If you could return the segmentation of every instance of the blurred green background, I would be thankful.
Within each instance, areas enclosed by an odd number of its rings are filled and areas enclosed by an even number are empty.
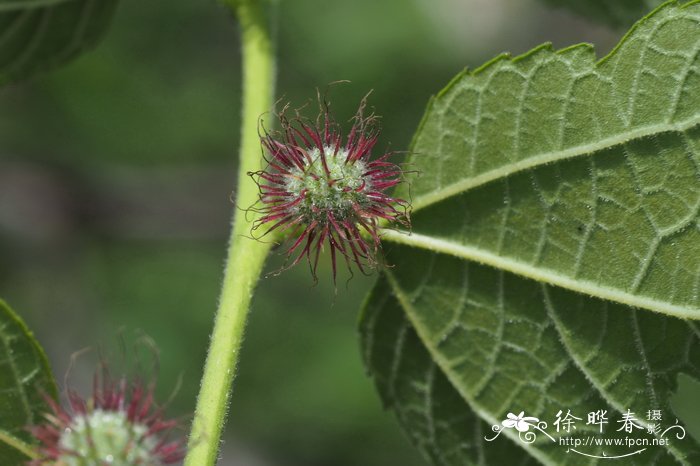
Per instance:
[[[181,376],[182,383],[169,410],[175,415],[191,415],[219,288],[234,188],[240,105],[237,30],[229,15],[214,0],[155,2],[124,0],[102,45],[68,66],[30,82],[0,90],[0,293],[27,321],[46,348],[58,379],[62,380],[73,354],[85,346],[114,346],[120,330],[151,335],[160,349],[160,393],[167,397]],[[370,103],[383,118],[384,133],[380,144],[395,150],[406,150],[428,99],[465,66],[475,67],[502,51],[521,53],[548,39],[559,47],[583,41],[596,42],[600,54],[607,52],[622,34],[527,0],[371,0],[339,1],[281,0],[278,12],[278,96],[299,105],[312,101],[318,88],[340,79],[352,82],[333,87],[330,97],[337,118],[349,120],[363,95],[374,89]],[[357,310],[372,280],[358,276],[347,285],[341,280],[336,295],[327,272],[316,287],[303,267],[262,280],[255,298],[232,403],[221,465],[278,466],[423,465],[389,413],[384,411],[362,366],[356,331]],[[81,361],[71,375],[78,381],[92,366]],[[281,267],[279,255],[270,261],[269,272]]]

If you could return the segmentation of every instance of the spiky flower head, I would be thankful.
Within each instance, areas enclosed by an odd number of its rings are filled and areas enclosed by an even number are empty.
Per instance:
[[[387,152],[375,157],[372,153],[380,132],[377,116],[363,114],[366,104],[366,97],[361,103],[347,137],[343,138],[339,125],[334,121],[325,102],[315,123],[298,116],[292,119],[287,118],[283,110],[279,116],[282,130],[274,133],[264,132],[261,138],[268,165],[266,169],[253,174],[260,188],[261,216],[254,225],[254,230],[266,225],[265,235],[278,229],[292,238],[287,253],[291,268],[306,257],[315,280],[320,251],[327,245],[330,251],[334,281],[336,274],[336,256],[340,252],[352,273],[352,263],[363,273],[376,266],[380,249],[380,224],[398,222],[409,227],[408,202],[388,195],[386,191],[402,182],[403,170],[389,159],[395,153]]]
[[[52,411],[46,414],[44,424],[28,428],[41,443],[39,450],[41,457],[30,462],[29,466],[161,466],[178,462],[183,456],[182,440],[168,441],[168,434],[178,423],[174,420],[164,420],[162,409],[154,405],[153,384],[145,385],[140,382],[130,383],[124,378],[113,381],[105,371],[94,377],[92,397],[84,399],[72,390],[68,392],[69,409],[65,409],[53,399],[47,399]]]

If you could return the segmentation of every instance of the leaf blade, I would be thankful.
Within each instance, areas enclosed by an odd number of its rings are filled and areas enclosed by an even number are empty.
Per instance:
[[[551,162],[601,150],[624,142],[674,130],[683,131],[698,125],[697,97],[679,107],[684,89],[678,88],[672,105],[668,106],[663,93],[641,103],[634,100],[647,89],[637,89],[641,72],[634,65],[642,52],[633,48],[640,40],[650,47],[658,46],[648,36],[665,27],[682,25],[673,35],[682,36],[686,43],[679,43],[677,36],[671,45],[678,50],[666,50],[669,56],[689,49],[694,59],[698,56],[698,29],[697,0],[682,5],[673,0],[635,25],[611,53],[597,61],[591,44],[581,44],[555,51],[548,42],[516,58],[504,53],[471,72],[467,70],[459,75],[432,101],[413,142],[411,161],[427,166],[433,163],[440,167],[455,156],[444,156],[452,150],[468,160],[457,172],[438,170],[429,178],[424,175],[411,183],[411,188],[417,210],[493,180]],[[459,118],[463,119],[486,112],[518,127],[520,131],[501,131],[509,128],[501,123],[485,131],[489,119],[472,119],[476,124],[459,126],[457,122],[446,121],[444,128],[437,128],[445,114],[451,111],[454,103],[461,104]],[[643,105],[639,113],[646,114],[659,105],[667,105],[669,117],[637,121],[616,113],[615,104],[627,101],[626,105]],[[560,91],[562,109],[554,113],[550,107],[523,100],[519,94],[548,94],[552,89]],[[611,124],[601,134],[567,134],[565,124],[583,126],[594,119]],[[522,145],[523,138],[529,136],[520,126],[524,121],[510,121],[522,117],[522,109],[528,107],[534,121],[525,123],[539,130],[537,137],[546,141],[524,141],[532,144]],[[454,133],[475,133],[473,138],[464,137],[468,153],[447,145],[444,149],[436,139],[451,137],[450,130]],[[620,82],[614,93],[606,90],[604,84],[589,81],[598,75],[610,73]],[[566,97],[588,96],[591,84],[604,89],[598,90],[596,105],[586,105]],[[695,60],[680,60],[675,66],[683,66],[684,79],[693,78]],[[551,120],[537,116],[552,113],[577,119],[574,123],[558,118]],[[519,92],[509,96],[498,82],[512,83]],[[601,101],[611,93],[616,95],[617,102],[607,103]],[[475,184],[462,186],[466,179],[476,179]],[[506,75],[517,76],[520,81],[508,81]],[[545,90],[538,93],[529,88],[537,86]],[[493,174],[492,170],[505,169],[510,171]],[[669,37],[661,37],[655,42],[664,43]],[[440,187],[438,198],[433,192],[436,186]],[[486,133],[482,140],[477,137],[480,131]],[[551,75],[545,75],[547,66],[552,70]],[[457,187],[451,187],[451,180],[457,181]],[[468,97],[475,97],[473,102],[466,102]],[[539,82],[535,79],[538,74],[543,75]],[[566,105],[583,105],[569,109]],[[550,121],[557,125],[541,124]],[[484,143],[486,148],[481,150],[480,143]]]
[[[362,343],[365,365],[373,376],[385,406],[395,410],[400,422],[408,431],[412,441],[433,464],[463,466],[475,464],[507,464],[518,451],[517,445],[509,443],[498,449],[484,449],[478,440],[490,431],[490,427],[472,412],[463,409],[462,400],[427,352],[423,350],[417,334],[388,290],[386,279],[382,277],[367,299],[360,322],[362,335]],[[426,413],[417,413],[409,408],[417,404],[429,394],[435,394],[436,403],[424,404]],[[451,421],[434,423],[429,420],[436,412],[438,418],[447,417]],[[444,447],[449,441],[458,444],[458,448]],[[535,460],[527,460],[522,465],[537,464]],[[421,432],[430,432],[426,439]],[[425,388],[416,390],[416,386]],[[409,348],[405,353],[402,348]],[[417,379],[423,383],[416,384]],[[415,424],[421,425],[417,430]]]
[[[35,74],[49,70],[74,58],[97,43],[108,26],[117,4],[117,0],[41,0],[25,1],[5,0],[0,2],[0,85],[27,78]]]
[[[0,418],[0,430],[21,442],[32,445],[36,442],[25,429],[40,422],[43,414],[49,411],[43,396],[56,397],[57,391],[53,377],[43,350],[24,323],[4,302],[0,299],[0,362]],[[0,464],[22,464],[27,458],[19,449],[0,441]]]
[[[382,232],[389,265],[367,303],[361,324],[366,363],[384,399],[433,464],[482,464],[493,448],[517,448],[524,460],[550,464],[601,464],[605,461],[569,454],[542,439],[525,446],[512,430],[504,433],[514,444],[472,442],[457,462],[440,457],[440,442],[458,449],[455,439],[475,431],[459,427],[430,439],[426,425],[450,426],[450,417],[429,419],[417,406],[416,390],[426,398],[425,375],[413,370],[391,382],[391,365],[377,363],[397,356],[389,348],[372,343],[384,338],[396,344],[396,329],[370,324],[374,315],[391,312],[410,344],[406,349],[418,361],[430,361],[453,391],[444,397],[461,400],[463,412],[488,425],[497,425],[509,410],[552,420],[557,409],[571,409],[580,416],[603,407],[618,416],[631,407],[639,413],[659,408],[672,415],[670,400],[680,372],[700,379],[700,336],[696,324],[672,317],[700,318],[700,2],[669,2],[636,25],[610,55],[597,62],[591,46],[578,46],[555,52],[545,45],[519,58],[500,57],[473,72],[462,73],[431,101],[417,132],[408,164],[422,174],[411,186],[414,203],[412,233],[386,229]],[[635,464],[694,464],[700,461],[700,445],[689,439],[635,455]],[[605,454],[630,454],[628,449],[606,450]],[[592,434],[590,425],[578,432]]]
[[[415,238],[428,235],[441,240],[441,248],[487,263],[511,261],[506,270],[544,278],[547,282],[604,298],[686,318],[700,318],[700,231],[697,227],[700,210],[700,77],[700,7],[696,1],[683,5],[669,4],[638,24],[610,55],[596,64],[590,46],[578,46],[554,53],[547,45],[510,61],[500,57],[473,73],[463,74],[433,101],[415,139],[409,163],[422,174],[412,185]],[[435,222],[457,209],[464,212],[460,221]],[[679,285],[669,288],[667,268],[675,268]],[[412,240],[387,231],[386,238],[407,243]],[[678,243],[687,249],[683,256],[678,255]],[[646,53],[658,54],[644,62]],[[630,242],[628,231],[637,238]],[[605,263],[603,275],[597,269]]]
[[[431,236],[397,230],[385,230],[382,237],[398,244],[417,247],[439,253],[446,254],[498,268],[524,277],[558,286],[574,291],[639,308],[652,310],[678,318],[698,318],[694,308],[673,305],[666,302],[637,296],[633,294],[621,292],[613,288],[607,288],[593,282],[569,279],[551,270],[546,270],[529,266],[519,262],[506,259],[496,254],[492,254],[477,248],[468,247],[453,241],[449,241]]]
[[[675,389],[675,377],[681,372],[700,378],[700,338],[685,322],[642,311],[638,315],[647,334],[662,323],[672,329],[668,334],[683,335],[692,351],[681,359],[683,364],[660,368],[658,359],[678,358],[676,352],[686,351],[685,343],[658,358],[659,348],[649,344],[650,361],[658,372],[656,404],[650,402],[645,391],[648,372],[634,340],[623,337],[625,328],[614,324],[615,319],[627,318],[627,311],[619,305],[574,294],[566,290],[553,288],[508,273],[442,255],[431,256],[428,268],[417,266],[426,262],[402,248],[391,254],[395,266],[378,283],[367,304],[361,321],[365,354],[374,341],[384,341],[384,359],[396,356],[389,346],[391,329],[385,324],[381,330],[371,322],[378,311],[398,314],[405,319],[404,328],[417,334],[403,350],[408,354],[404,359],[415,361],[425,357],[436,366],[463,404],[461,409],[452,406],[451,413],[471,413],[487,425],[499,425],[506,413],[523,411],[551,424],[558,409],[569,410],[584,420],[578,423],[578,432],[585,436],[596,433],[583,424],[586,413],[600,409],[609,410],[610,428],[625,409],[631,408],[641,416],[648,409],[662,409],[670,415],[670,395]],[[583,464],[581,457],[566,452],[565,448],[541,438],[532,445],[524,444],[513,430],[503,431],[512,444],[502,438],[491,444],[483,440],[489,430],[483,429],[482,445],[472,447],[492,456],[491,449],[506,449],[518,458],[511,448],[514,444],[540,463],[556,465]],[[699,446],[690,438],[661,450],[650,449],[637,457],[638,464],[695,464],[700,458]],[[406,409],[402,397],[394,398],[386,391],[387,367],[376,364],[366,364],[380,389],[386,404],[397,403]],[[399,416],[404,427],[419,445],[427,441],[415,419],[407,421]],[[598,326],[576,326],[596,318],[609,321],[609,335],[602,339]],[[420,379],[407,377],[398,391],[405,393],[421,385]],[[605,447],[607,455],[630,453],[624,448]],[[573,345],[564,343],[573,335],[584,335]],[[447,420],[436,418],[429,423],[443,426]],[[606,464],[605,460],[586,460],[585,464]],[[556,440],[569,434],[550,431]],[[606,438],[614,438],[621,433],[606,431]],[[394,302],[390,306],[378,301],[377,297]],[[448,438],[466,434],[451,431]],[[573,307],[587,312],[565,312]],[[442,400],[435,398],[428,404],[439,404]],[[433,461],[437,465],[460,463]],[[457,304],[447,308],[444,303]],[[542,301],[551,303],[548,309]]]

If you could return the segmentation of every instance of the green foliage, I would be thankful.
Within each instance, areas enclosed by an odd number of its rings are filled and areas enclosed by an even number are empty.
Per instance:
[[[41,415],[48,410],[43,395],[56,396],[56,387],[44,351],[22,321],[4,302],[0,300],[0,465],[18,465],[27,460],[26,456],[8,443],[17,440],[22,443],[34,443],[33,439],[25,429],[42,421]]]
[[[0,0],[0,85],[28,77],[36,73],[50,69],[73,58],[86,49],[94,45],[106,28],[117,4],[117,0]]]
[[[643,15],[648,13],[665,1],[663,0],[616,0],[612,1],[608,0],[543,0],[547,3],[553,6],[567,8],[578,14],[616,26],[627,26],[635,22]]]
[[[120,1],[114,23],[97,50],[34,80],[30,86],[13,86],[0,93],[0,173],[8,174],[16,164],[50,178],[28,186],[12,175],[12,181],[26,187],[19,194],[0,187],[0,198],[28,228],[0,228],[0,289],[29,324],[53,361],[57,379],[65,372],[73,350],[104,345],[113,350],[121,327],[130,335],[139,330],[153,338],[161,354],[157,400],[168,403],[170,416],[192,416],[221,278],[222,258],[233,205],[229,200],[240,124],[239,37],[234,22],[218,2],[171,1],[164,7],[162,2]],[[381,410],[372,382],[366,378],[357,353],[353,312],[372,283],[357,274],[348,287],[339,278],[337,295],[330,279],[311,286],[306,268],[300,266],[277,277],[264,278],[256,290],[234,390],[222,461],[295,465],[424,465],[391,416]],[[381,149],[409,139],[437,82],[446,82],[469,53],[463,47],[445,47],[431,17],[417,3],[400,0],[329,2],[297,0],[280,4],[278,71],[280,98],[313,111],[315,90],[339,79],[350,79],[353,84],[332,86],[329,95],[336,116],[353,115],[359,100],[372,88],[371,104],[384,115]],[[88,355],[70,373],[76,385],[93,375]],[[38,229],[32,218],[46,222],[60,220],[65,230]],[[282,268],[283,255],[273,252],[268,272]],[[330,258],[324,256],[322,277],[330,277]],[[172,394],[179,376],[183,386]],[[65,204],[64,193],[77,195]],[[395,86],[407,74],[413,79]]]
[[[689,432],[695,439],[700,439],[700,420],[695,414],[698,404],[698,399],[700,399],[700,380],[697,380],[682,373],[678,378],[678,387],[671,401],[672,406],[682,422],[686,425]]]
[[[432,101],[416,136],[408,164],[421,174],[410,186],[414,205],[412,234],[385,230],[386,248],[389,267],[368,300],[362,321],[364,357],[386,404],[393,407],[405,429],[435,465],[500,464],[525,452],[542,464],[596,464],[589,459],[566,453],[567,448],[555,445],[541,435],[533,445],[520,442],[513,428],[491,444],[482,440],[509,413],[522,411],[551,423],[560,408],[584,417],[589,412],[607,408],[613,432],[621,413],[631,408],[641,420],[648,409],[664,410],[667,425],[674,422],[670,401],[680,372],[700,379],[700,330],[696,323],[675,317],[700,318],[700,188],[700,76],[698,54],[700,43],[700,2],[671,3],[639,23],[610,55],[597,63],[591,46],[583,45],[556,52],[546,45],[513,60],[504,55],[475,71],[463,73]],[[689,437],[635,456],[636,464],[699,464],[700,449]],[[589,426],[579,425],[578,434],[585,435]]]
[[[698,154],[700,147],[700,76],[697,70],[697,44],[700,39],[700,5],[694,3],[685,8],[669,6],[637,26],[616,51],[596,65],[592,48],[584,44],[555,53],[546,45],[512,61],[503,56],[474,72],[461,75],[432,103],[416,138],[410,163],[422,174],[411,186],[416,227],[413,236],[391,234],[392,239],[470,259],[584,293],[682,317],[700,318],[698,271],[700,256],[700,232],[696,227],[700,202]]]

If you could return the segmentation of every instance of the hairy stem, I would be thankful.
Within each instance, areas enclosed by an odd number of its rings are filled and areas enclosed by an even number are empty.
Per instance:
[[[191,431],[185,466],[211,466],[216,463],[221,435],[224,427],[230,393],[252,295],[271,245],[270,240],[264,242],[251,240],[249,236],[251,226],[257,217],[255,213],[242,210],[254,204],[258,197],[257,186],[250,179],[246,173],[261,169],[261,151],[257,128],[259,116],[270,110],[273,102],[274,82],[274,50],[269,24],[260,0],[226,0],[225,2],[235,14],[241,26],[243,85],[243,111],[237,197],[221,294]]]

